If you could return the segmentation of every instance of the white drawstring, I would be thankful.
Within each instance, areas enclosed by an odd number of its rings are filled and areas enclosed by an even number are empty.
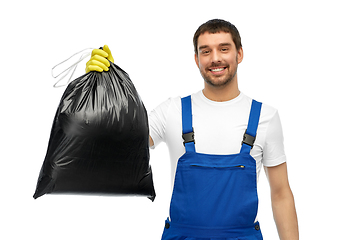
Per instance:
[[[55,88],[65,86],[69,83],[77,67],[77,66],[80,62],[91,54],[91,51],[95,48],[87,48],[85,49],[80,51],[72,55],[72,56],[65,60],[54,66],[51,71],[53,78],[57,79],[57,82],[52,86]],[[61,65],[80,53],[82,53],[79,60],[63,71],[55,76],[54,75],[54,69]],[[71,72],[71,74],[66,84],[57,86],[57,84],[68,75]]]

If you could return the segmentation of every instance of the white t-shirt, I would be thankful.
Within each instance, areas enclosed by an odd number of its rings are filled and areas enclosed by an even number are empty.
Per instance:
[[[192,95],[192,107],[195,148],[196,152],[210,154],[235,154],[240,152],[243,135],[247,127],[251,107],[252,99],[242,93],[237,97],[229,101],[221,102],[211,101],[204,96],[202,90]],[[152,111],[149,116],[150,134],[154,142],[154,149],[160,142],[165,142],[169,149],[171,165],[172,187],[174,182],[177,161],[185,152],[185,148],[183,144],[182,131],[181,97],[171,98],[161,104]],[[280,119],[277,110],[263,103],[260,117],[255,144],[250,153],[257,163],[257,180],[259,176],[262,164],[267,167],[276,166],[286,161],[283,142],[283,134]]]

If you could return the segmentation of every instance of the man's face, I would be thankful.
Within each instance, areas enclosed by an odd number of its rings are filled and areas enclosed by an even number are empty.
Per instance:
[[[238,64],[242,61],[243,55],[242,48],[238,51],[233,41],[230,33],[221,32],[212,34],[212,33],[205,32],[199,36],[198,41],[198,55],[195,54],[195,60],[201,74],[206,82],[212,86],[217,87],[221,87],[226,85],[234,79],[237,75],[237,68]]]

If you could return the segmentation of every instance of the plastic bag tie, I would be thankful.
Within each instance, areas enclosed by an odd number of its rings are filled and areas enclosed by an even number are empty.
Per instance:
[[[66,86],[71,80],[72,77],[77,67],[77,66],[81,61],[89,56],[94,48],[86,48],[74,54],[65,60],[59,63],[53,67],[51,71],[52,77],[56,79],[57,80],[55,84],[52,86],[55,88]],[[54,70],[55,70],[62,66],[69,61],[74,57],[78,55],[81,54],[80,58],[74,63],[69,67],[62,71],[60,70],[61,72],[55,76],[54,75]],[[63,79],[69,75],[70,74],[71,74],[68,79],[66,84],[60,85],[58,85]]]

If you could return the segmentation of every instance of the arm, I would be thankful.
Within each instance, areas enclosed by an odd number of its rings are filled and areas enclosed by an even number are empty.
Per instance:
[[[270,185],[272,206],[273,213],[279,236],[281,240],[299,240],[299,235],[297,217],[295,207],[294,198],[288,182],[287,167],[286,163],[273,167],[264,167]]]
[[[153,140],[149,134],[149,145],[151,148],[154,144]]]

